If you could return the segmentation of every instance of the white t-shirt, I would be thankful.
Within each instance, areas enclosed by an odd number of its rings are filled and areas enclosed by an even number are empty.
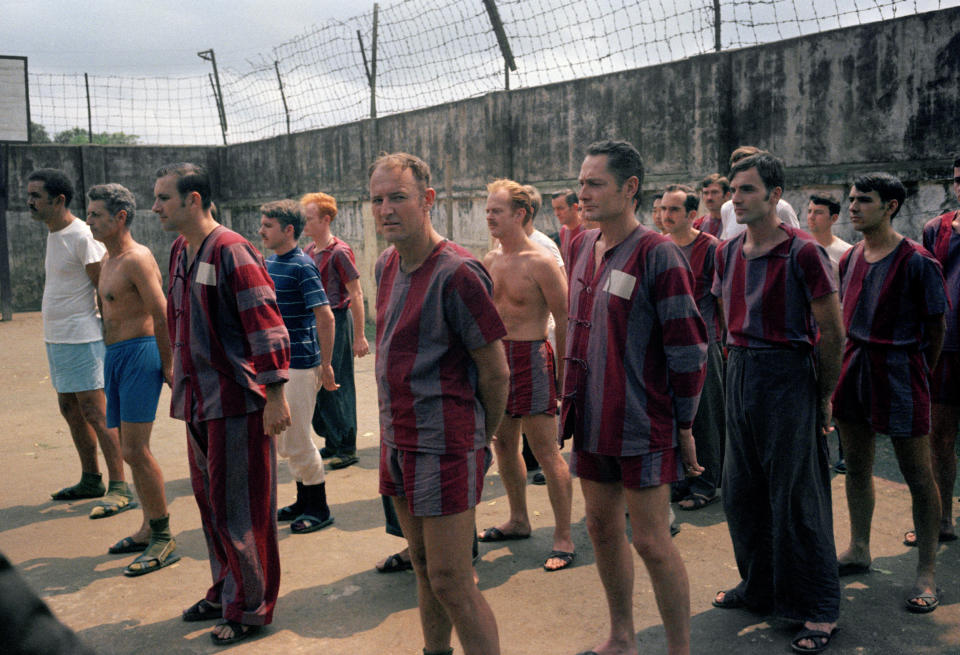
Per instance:
[[[561,269],[564,269],[564,264],[560,250],[554,241],[544,233],[536,229],[534,229],[529,238],[537,244],[548,250],[553,255]]]
[[[830,246],[824,247],[830,260],[833,273],[836,282],[839,286],[839,262],[841,258],[853,245],[837,237],[836,236]]]
[[[76,219],[63,228],[48,234],[45,261],[45,280],[42,307],[45,341],[49,343],[88,343],[102,339],[102,327],[96,302],[95,290],[85,270],[87,265],[101,261],[105,253],[105,247],[93,238],[90,229],[84,221]]]
[[[728,200],[723,203],[721,210],[721,217],[723,228],[720,236],[721,240],[728,240],[738,235],[746,230],[746,225],[737,223],[732,201]],[[795,213],[791,205],[781,198],[778,202],[776,210],[778,216],[782,222],[794,227],[799,228],[799,222]]]

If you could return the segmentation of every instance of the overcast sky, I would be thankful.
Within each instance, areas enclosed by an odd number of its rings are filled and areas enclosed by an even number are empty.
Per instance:
[[[0,55],[28,56],[31,72],[89,73],[131,75],[164,73],[178,75],[206,74],[210,65],[196,56],[197,51],[213,47],[219,61],[229,64],[274,47],[329,19],[345,19],[372,9],[373,2],[350,2],[342,0],[284,0],[269,2],[258,0],[167,0],[161,2],[138,0],[0,0]]]

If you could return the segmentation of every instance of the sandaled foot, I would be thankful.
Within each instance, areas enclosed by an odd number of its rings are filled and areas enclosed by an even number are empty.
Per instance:
[[[110,482],[108,490],[105,496],[91,509],[89,517],[92,519],[97,519],[109,517],[138,506],[133,499],[133,495],[129,487],[126,482]]]
[[[498,542],[516,540],[521,540],[530,538],[530,533],[523,534],[519,533],[506,533],[496,527],[489,527],[482,532],[478,537],[479,542]]]
[[[804,627],[794,638],[791,642],[791,647],[795,652],[802,653],[821,653],[826,649],[837,630],[836,626],[829,632]],[[801,642],[808,641],[811,645],[801,644]]]
[[[554,550],[547,556],[543,566],[544,570],[549,572],[562,570],[571,567],[575,558],[575,553],[566,551]]]
[[[210,633],[213,643],[217,645],[227,645],[239,642],[251,637],[259,631],[261,626],[257,626],[245,625],[234,621],[226,620],[214,628],[214,630]]]
[[[712,496],[708,496],[698,493],[692,493],[685,498],[679,501],[678,506],[681,510],[689,511],[693,511],[701,509],[719,500],[720,496],[715,491]]]
[[[903,601],[907,610],[913,613],[928,613],[933,611],[939,606],[942,595],[942,590],[938,587],[935,592],[919,590],[913,593]]]
[[[103,497],[106,492],[106,488],[103,484],[102,479],[100,474],[83,473],[80,482],[74,485],[59,490],[51,495],[52,500],[66,501],[95,498]]]
[[[404,557],[402,552],[391,555],[381,562],[376,565],[376,570],[381,573],[391,573],[412,570],[413,566],[409,556]]]
[[[183,621],[188,622],[195,622],[218,619],[222,617],[222,605],[214,604],[204,599],[202,599],[183,611],[182,616]]]
[[[176,544],[174,538],[167,541],[152,541],[145,551],[131,562],[123,571],[124,575],[131,577],[141,576],[166,567],[180,560],[180,555],[176,553]]]
[[[127,554],[141,552],[147,549],[149,542],[139,542],[134,539],[133,536],[128,536],[117,542],[108,549],[108,554]]]
[[[355,453],[348,453],[336,455],[329,459],[328,464],[329,468],[333,470],[337,470],[345,468],[357,463],[359,460]]]
[[[301,513],[300,506],[296,503],[280,508],[277,513],[277,520],[283,522],[288,521],[292,521],[298,517]]]
[[[334,518],[328,515],[324,520],[314,515],[302,514],[291,524],[291,532],[295,534],[304,534],[314,532],[322,529],[334,523]]]
[[[722,609],[735,609],[744,608],[746,604],[744,599],[737,588],[734,588],[729,590],[717,592],[712,602],[712,606]]]
[[[902,543],[906,546],[911,547],[917,547],[917,538],[914,530],[910,530],[904,533],[904,539]],[[938,536],[938,542],[941,543],[956,541],[958,537],[954,532],[940,532]]]

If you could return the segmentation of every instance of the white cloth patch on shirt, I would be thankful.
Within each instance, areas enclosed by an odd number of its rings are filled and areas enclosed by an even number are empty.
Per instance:
[[[629,300],[631,297],[636,284],[636,277],[619,270],[613,270],[607,280],[603,288],[604,291],[625,299]]]
[[[215,266],[206,262],[198,262],[197,266],[196,283],[212,286],[216,286],[217,282],[216,271]]]

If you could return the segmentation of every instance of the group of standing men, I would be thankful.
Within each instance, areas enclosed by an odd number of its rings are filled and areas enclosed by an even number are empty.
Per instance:
[[[376,369],[380,414],[380,494],[392,497],[416,576],[426,654],[449,653],[454,628],[466,653],[499,653],[496,619],[475,584],[471,562],[476,510],[494,444],[510,505],[510,520],[479,535],[483,542],[529,537],[519,445],[523,429],[543,467],[557,524],[546,570],[569,567],[575,554],[569,531],[571,482],[552,429],[559,413],[559,443],[573,437],[570,468],[581,480],[587,523],[610,613],[610,635],[589,653],[636,653],[632,613],[633,567],[624,529],[629,515],[633,544],[650,574],[671,653],[690,652],[689,586],[682,558],[670,538],[670,486],[681,489],[681,508],[698,509],[716,500],[719,483],[742,582],[714,598],[715,607],[769,611],[804,624],[790,645],[798,652],[822,652],[830,642],[839,614],[839,575],[868,572],[874,433],[889,433],[913,498],[914,540],[920,555],[915,587],[904,601],[912,612],[931,612],[940,602],[934,578],[936,543],[953,535],[949,504],[955,466],[945,461],[957,428],[957,361],[939,354],[960,352],[954,309],[960,289],[960,220],[956,211],[934,220],[924,230],[925,249],[891,228],[907,194],[899,180],[883,173],[858,176],[849,191],[851,223],[865,238],[841,257],[830,228],[840,210],[835,200],[814,196],[807,212],[813,237],[788,224],[782,161],[756,148],[737,149],[729,176],[704,179],[709,214],[695,222],[699,196],[689,187],[672,184],[658,200],[663,236],[640,225],[636,217],[643,180],[642,159],[630,143],[606,140],[589,146],[579,174],[578,217],[600,227],[586,231],[572,218],[561,229],[562,267],[528,238],[539,197],[517,182],[499,179],[488,186],[487,224],[502,246],[480,262],[435,231],[429,217],[435,197],[428,164],[406,152],[383,155],[369,167],[370,199],[378,233],[390,244],[376,263]],[[209,547],[214,584],[184,619],[224,618],[211,635],[217,644],[243,639],[271,619],[278,583],[274,441],[297,412],[282,391],[292,376],[292,329],[280,307],[286,290],[301,289],[297,316],[313,316],[322,339],[305,386],[337,387],[328,352],[332,320],[317,282],[303,283],[296,202],[264,205],[260,236],[275,254],[267,268],[253,246],[212,219],[209,180],[200,167],[181,163],[158,171],[154,209],[165,229],[181,234],[172,246],[166,319],[170,343],[160,346],[164,314],[131,273],[109,277],[134,285],[143,297],[139,330],[107,331],[107,345],[156,336],[160,374],[173,384],[172,415],[187,421],[192,479]],[[826,439],[835,414],[846,457],[852,545],[838,557],[834,543]],[[102,224],[94,201],[88,216],[111,250],[103,271],[121,271],[123,255],[138,253],[125,238],[108,238],[120,211],[106,199]],[[287,513],[309,529],[332,520],[307,489],[322,484],[322,463],[317,477],[304,468],[296,505]],[[144,501],[151,538],[142,568],[164,566],[162,518]],[[40,179],[29,202],[37,215],[70,202]],[[102,493],[86,463],[82,482],[64,492],[71,498]],[[565,356],[556,364],[546,329],[550,313],[556,320],[555,345]],[[141,263],[145,288],[159,282],[155,263]],[[122,301],[122,288],[101,286],[107,301]],[[130,503],[104,504],[101,513],[114,513]],[[956,160],[954,187],[960,201],[960,159]],[[931,380],[935,444],[930,448]],[[63,219],[44,218],[55,234]],[[553,202],[573,206],[566,191]],[[723,220],[727,202],[736,224]],[[120,489],[122,466],[110,479]],[[247,475],[225,474],[239,464]]]
[[[161,471],[148,446],[163,381],[172,386],[171,415],[186,422],[191,480],[207,543],[213,581],[205,596],[182,614],[185,621],[221,619],[210,635],[217,645],[243,640],[271,621],[280,582],[276,520],[291,520],[292,533],[312,532],[333,523],[326,500],[322,459],[311,437],[311,422],[321,422],[333,450],[331,464],[336,469],[356,463],[356,421],[352,358],[368,352],[360,308],[358,337],[352,332],[349,317],[332,313],[321,280],[326,272],[340,312],[361,296],[351,250],[330,234],[329,223],[337,214],[335,200],[321,193],[304,198],[308,218],[299,202],[283,201],[262,206],[260,237],[275,254],[266,261],[248,241],[214,220],[210,178],[202,167],[184,162],[158,170],[153,209],[165,229],[179,234],[172,246],[167,294],[154,256],[129,234],[136,208],[133,194],[118,184],[96,185],[88,191],[87,224],[69,213],[74,187],[61,171],[43,168],[28,176],[28,204],[33,216],[49,227],[43,314],[51,376],[81,460],[82,481],[53,495],[58,500],[104,497],[91,511],[91,519],[109,516],[136,506],[123,477],[121,455],[130,465],[145,515],[142,529],[109,547],[112,554],[142,552],[123,572],[138,577],[180,560],[170,531]],[[276,511],[276,451],[287,457],[297,482],[297,501]],[[295,244],[305,224],[314,240],[315,260],[305,255]],[[111,484],[104,488],[97,467],[96,438],[107,460]],[[335,346],[334,325],[342,322],[344,335],[337,335],[342,352]]]

